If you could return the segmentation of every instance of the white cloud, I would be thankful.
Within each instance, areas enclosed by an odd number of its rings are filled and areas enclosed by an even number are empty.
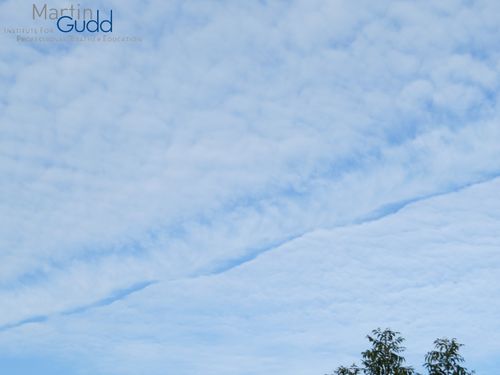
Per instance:
[[[499,175],[498,76],[498,7],[495,2],[387,2],[307,1],[239,4],[234,2],[184,3],[151,1],[145,4],[110,1],[95,3],[116,9],[118,33],[142,35],[143,44],[77,44],[69,46],[15,43],[11,35],[1,34],[0,153],[1,190],[0,248],[0,325],[8,325],[41,315],[50,317],[46,334],[54,345],[85,319],[93,330],[108,324],[101,310],[89,315],[60,318],[58,313],[97,302],[118,290],[148,279],[161,281],[137,294],[134,315],[139,333],[146,317],[155,320],[141,296],[150,293],[153,302],[169,296],[172,281],[181,295],[173,303],[183,306],[185,289],[193,293],[229,276],[222,275],[191,281],[174,281],[223,269],[252,258],[286,240],[300,236],[377,217],[404,203],[451,191]],[[208,353],[199,363],[209,361],[212,372],[230,368],[229,356],[246,347],[252,348],[249,373],[259,373],[259,363],[281,370],[284,359],[273,352],[284,337],[302,338],[321,354],[329,340],[320,334],[327,321],[352,338],[354,327],[342,328],[356,310],[361,319],[384,308],[362,291],[380,285],[388,302],[399,299],[410,288],[409,306],[422,297],[419,287],[405,284],[393,268],[400,263],[425,274],[409,278],[436,286],[429,293],[471,293],[480,287],[472,277],[453,285],[454,273],[444,274],[429,265],[422,244],[441,244],[449,250],[459,230],[441,239],[427,224],[444,213],[420,209],[413,219],[421,235],[412,238],[417,252],[411,257],[398,228],[406,219],[395,216],[386,236],[392,236],[402,245],[392,251],[387,240],[379,239],[376,245],[387,250],[381,266],[386,275],[372,282],[372,269],[363,269],[363,282],[345,287],[339,321],[317,312],[337,296],[324,291],[325,271],[318,281],[294,276],[319,266],[303,254],[298,264],[284,268],[277,280],[251,272],[231,271],[231,285],[251,284],[234,290],[219,283],[214,298],[248,294],[270,319],[257,328],[277,336],[254,337],[246,332],[237,346],[230,333],[219,343],[215,328],[206,338],[196,334],[190,343],[195,348],[213,339],[221,358]],[[489,241],[497,222],[490,222],[478,196],[464,198],[463,214],[470,236],[463,254],[455,259],[457,269],[472,262],[468,254],[478,241]],[[378,260],[365,250],[365,226],[355,227],[343,249],[333,246],[327,250],[349,265],[339,273],[346,280],[356,268]],[[143,348],[150,356],[161,355],[187,332],[180,329],[175,337],[158,334],[155,340],[135,343],[114,336],[125,368],[136,369],[125,354]],[[29,8],[17,1],[0,3],[1,22],[11,26],[29,24]],[[220,313],[237,318],[236,328],[253,327],[252,315],[241,318],[228,299],[220,303]],[[36,333],[26,326],[7,331],[20,343],[38,343]],[[253,267],[268,258],[270,268],[292,260],[293,250],[281,251],[284,260],[275,258],[274,251],[251,263]],[[297,332],[288,328],[311,310],[318,322]],[[286,290],[296,292],[295,307],[272,310]],[[168,358],[176,373],[188,372],[188,363],[173,354]],[[299,372],[311,365],[311,356],[291,363]],[[153,336],[164,328],[162,322],[143,329]],[[206,318],[195,314],[187,324],[200,327]],[[361,337],[373,322],[367,320],[354,330]],[[480,264],[474,272],[494,280],[494,276]],[[104,347],[107,341],[92,330],[90,337]],[[194,312],[206,300],[196,294],[192,308]],[[223,332],[226,327],[215,318],[207,320]],[[427,328],[441,323],[438,317],[424,321]],[[416,342],[422,337],[402,319]],[[296,357],[295,348],[284,345],[283,353]],[[353,353],[351,340],[338,353]],[[260,285],[265,293],[261,297],[252,289]],[[492,187],[484,197],[496,197]],[[95,357],[88,343],[86,355]],[[319,370],[325,361],[314,360]],[[444,223],[455,222],[445,214]],[[384,281],[389,276],[394,290]],[[105,308],[113,313],[116,305]]]

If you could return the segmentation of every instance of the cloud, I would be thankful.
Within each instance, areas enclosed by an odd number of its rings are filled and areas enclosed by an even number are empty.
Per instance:
[[[241,360],[252,374],[286,369],[285,358],[298,375],[315,365],[321,374],[327,361],[351,357],[357,342],[348,339],[373,328],[367,314],[386,313],[385,323],[399,322],[421,349],[443,323],[433,307],[439,295],[476,296],[479,307],[496,290],[477,281],[483,278],[494,284],[494,261],[490,269],[474,261],[473,251],[489,253],[489,243],[498,223],[479,197],[493,205],[500,160],[498,97],[498,13],[495,1],[395,2],[302,1],[234,3],[138,2],[98,1],[89,5],[116,9],[116,35],[141,35],[143,43],[76,44],[18,43],[10,33],[1,33],[0,154],[0,215],[0,324],[16,351],[33,350],[47,340],[47,356],[59,355],[63,341],[105,373],[137,373],[147,360],[133,360],[131,353],[140,352],[149,360],[148,373],[154,374],[167,365],[175,374],[196,373],[196,365],[186,360],[199,348],[198,364],[210,373],[235,373],[231,357]],[[10,28],[31,25],[29,6],[13,1],[0,2],[0,22]],[[483,311],[480,319],[465,306],[447,305],[446,310],[456,324],[472,318],[481,329],[495,322]],[[159,282],[107,307],[98,304],[147,279]],[[413,309],[401,310],[401,318],[385,310],[385,304],[372,300],[378,285],[386,304],[401,300]],[[430,253],[454,261],[465,277],[429,263]],[[111,319],[122,314],[136,336],[149,338],[130,340],[125,328]],[[111,344],[116,345],[109,363],[97,353]],[[413,271],[406,282],[397,269],[401,264]],[[448,236],[435,234],[434,226],[454,229]],[[463,197],[447,207],[440,204],[449,197]],[[339,287],[340,296],[326,288],[327,281]],[[463,244],[463,253],[453,256],[450,248]],[[358,268],[362,274],[351,284],[339,284],[352,278]],[[278,267],[274,278],[260,269]],[[31,322],[32,317],[51,317],[47,322]],[[371,236],[378,251],[367,252]],[[489,340],[488,356],[499,349]],[[287,305],[286,294],[294,293],[293,306]],[[81,311],[76,315],[61,317],[63,311]],[[229,327],[215,315],[217,311],[230,322]],[[427,254],[426,246],[444,248]],[[332,337],[338,329],[345,343]],[[445,214],[460,206],[462,214]],[[251,296],[249,306],[239,296]],[[463,336],[474,343],[469,329]],[[419,235],[404,237],[406,229]],[[389,225],[385,234],[378,223]],[[433,299],[425,300],[426,287]],[[330,276],[329,266],[340,276]],[[251,329],[264,333],[253,337]],[[354,316],[362,323],[353,327]],[[456,221],[463,216],[463,229]],[[304,322],[309,313],[313,323]]]

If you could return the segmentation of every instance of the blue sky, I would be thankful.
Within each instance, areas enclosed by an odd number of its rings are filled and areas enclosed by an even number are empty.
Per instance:
[[[499,373],[500,289],[500,106],[499,101],[500,5],[498,1],[201,1],[90,1],[80,5],[113,10],[114,36],[140,36],[141,42],[104,43],[20,42],[4,29],[44,24],[31,19],[31,1],[0,0],[0,371],[11,375],[52,374],[83,375],[203,375],[325,374],[337,365],[353,362],[366,347],[364,335],[376,327],[392,327],[407,337],[407,360],[418,368],[435,337],[458,337],[469,366],[481,374]],[[65,7],[70,3],[55,1],[48,6]]]

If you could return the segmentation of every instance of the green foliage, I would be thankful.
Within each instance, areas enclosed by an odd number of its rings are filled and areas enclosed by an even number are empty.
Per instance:
[[[403,366],[405,359],[401,354],[406,349],[402,345],[404,339],[399,334],[399,332],[395,332],[388,329],[382,330],[379,328],[372,331],[372,336],[366,336],[372,345],[371,349],[367,350],[362,353],[363,358],[362,362],[365,368],[363,373],[370,375],[410,375],[415,373],[412,368]]]
[[[341,366],[336,369],[332,375],[417,375],[412,367],[404,366],[405,360],[402,354],[405,350],[403,344],[404,340],[399,333],[388,329],[382,330],[379,328],[371,332],[373,334],[366,336],[371,344],[371,348],[361,353],[362,355],[362,368],[354,364],[349,367]],[[457,342],[455,338],[451,340],[445,338],[434,340],[434,350],[426,354],[424,367],[427,369],[429,375],[473,375],[475,371],[470,371],[460,365],[464,363],[464,358],[459,354],[459,350],[462,345]]]
[[[364,367],[358,367],[354,364],[350,367],[341,366],[335,370],[334,375],[356,375],[360,374],[371,375],[411,375],[415,373],[412,368],[403,366],[405,359],[401,354],[405,349],[401,344],[405,341],[399,334],[399,332],[395,332],[388,329],[382,330],[379,328],[372,331],[372,335],[366,336],[371,344],[371,349],[362,352],[362,363]]]
[[[434,340],[435,350],[431,351],[426,354],[424,367],[428,370],[429,375],[469,375],[474,374],[474,371],[469,372],[467,369],[461,366],[465,359],[459,354],[460,347],[464,345],[458,343],[455,338],[451,340],[444,338]]]
[[[335,369],[334,375],[356,375],[361,374],[362,369],[358,367],[354,364],[352,364],[351,367],[347,367],[341,366],[336,370]]]

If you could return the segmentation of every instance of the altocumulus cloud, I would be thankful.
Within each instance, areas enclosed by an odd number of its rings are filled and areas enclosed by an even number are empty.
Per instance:
[[[142,36],[142,43],[18,44],[10,34],[1,34],[0,92],[0,348],[11,355],[27,357],[41,353],[47,358],[83,358],[80,368],[102,374],[212,374],[325,373],[335,362],[349,360],[361,349],[363,333],[377,325],[390,325],[406,333],[414,344],[409,355],[417,362],[434,337],[447,334],[462,337],[474,366],[490,374],[500,350],[492,335],[498,328],[498,276],[499,184],[500,168],[498,80],[500,5],[495,1],[384,1],[126,2],[112,0],[87,5],[112,7],[117,31]],[[29,6],[16,1],[0,2],[0,24],[15,27],[29,20]]]

